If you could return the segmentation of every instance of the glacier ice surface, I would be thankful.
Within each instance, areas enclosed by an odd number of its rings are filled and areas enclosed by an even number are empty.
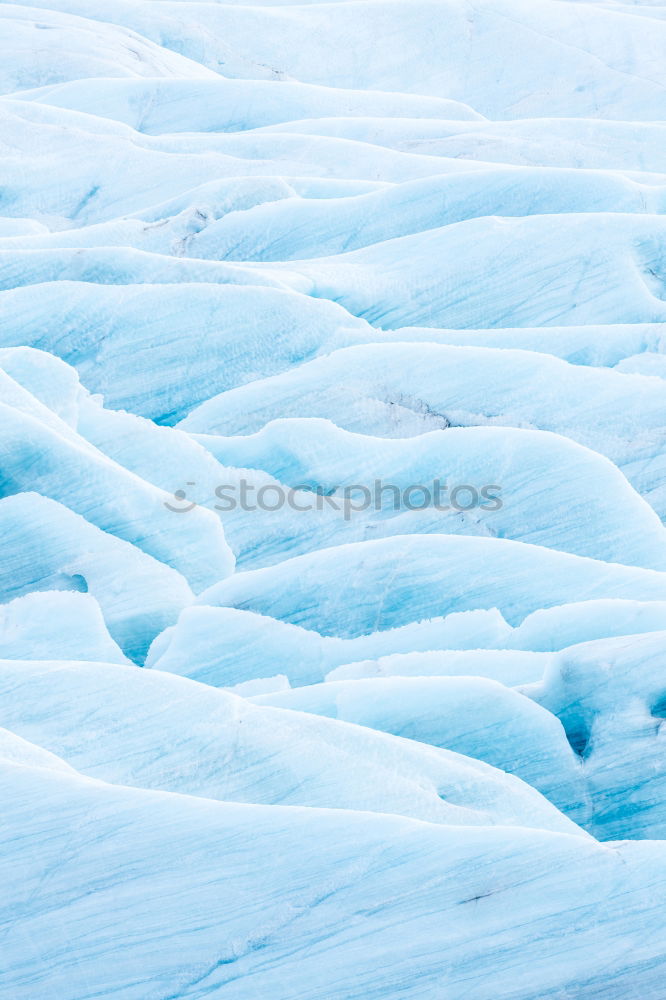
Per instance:
[[[9,0],[0,6],[0,684],[0,996],[12,1000],[565,1000],[664,1000],[663,896],[666,885],[666,532],[666,126],[664,1],[478,0],[209,0]],[[402,495],[435,482],[500,487],[502,507],[441,510],[433,495],[419,506],[337,504],[346,491],[383,483]],[[321,509],[220,507],[220,488],[238,493],[244,484],[303,503],[321,495]]]

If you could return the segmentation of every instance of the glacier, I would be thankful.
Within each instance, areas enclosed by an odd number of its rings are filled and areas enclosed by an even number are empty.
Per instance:
[[[30,1000],[663,1000],[666,966],[666,236],[666,3],[658,0],[77,0],[4,0],[0,5],[0,780],[0,999]]]

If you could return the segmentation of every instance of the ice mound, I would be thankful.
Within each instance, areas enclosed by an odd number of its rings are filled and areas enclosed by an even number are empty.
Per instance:
[[[87,660],[118,663],[129,662],[108,632],[99,604],[90,594],[64,590],[60,591],[32,592],[0,606],[0,656],[4,659],[43,659],[50,656],[65,660]]]
[[[285,561],[275,566],[235,574],[199,595],[196,603],[250,610],[345,639],[453,612],[498,608],[509,624],[516,624],[538,608],[553,607],[575,596],[578,600],[612,598],[666,600],[666,573],[587,559],[510,540],[471,537],[410,535],[334,547]],[[490,564],[494,567],[492,577],[486,571]]]

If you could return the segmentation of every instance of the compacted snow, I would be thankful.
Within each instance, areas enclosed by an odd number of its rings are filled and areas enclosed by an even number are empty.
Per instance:
[[[659,0],[257,0],[44,0],[45,4],[0,2],[0,572],[0,998],[14,1000],[664,1000],[666,975],[666,240],[666,5]]]

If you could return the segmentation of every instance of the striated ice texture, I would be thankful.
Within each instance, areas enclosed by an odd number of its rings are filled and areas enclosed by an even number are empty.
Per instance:
[[[106,0],[6,0],[0,17],[0,1000],[664,1000],[666,976],[666,74],[666,5],[660,0]]]

